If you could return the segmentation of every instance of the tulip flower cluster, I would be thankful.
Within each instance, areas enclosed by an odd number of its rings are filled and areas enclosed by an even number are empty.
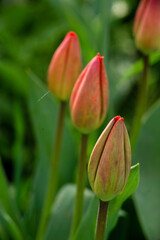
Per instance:
[[[77,35],[73,32],[69,32],[66,36],[63,41],[55,52],[51,61],[48,72],[48,86],[52,93],[61,100],[61,103],[69,99],[70,97],[70,111],[73,124],[82,134],[82,140],[86,139],[82,144],[81,158],[85,158],[87,147],[87,140],[88,134],[100,127],[106,117],[108,106],[109,90],[107,76],[102,56],[98,53],[80,73],[82,67],[81,54],[79,42]],[[111,120],[99,138],[92,152],[88,166],[88,175],[91,188],[100,200],[107,203],[121,193],[126,186],[130,172],[131,162],[131,150],[129,137],[122,117],[118,116]],[[134,32],[137,46],[141,49],[155,49],[160,47],[160,7],[159,0],[142,0],[136,16],[134,27]],[[77,185],[77,191],[74,217],[71,235],[71,240],[73,239],[74,233],[79,223],[83,208],[83,184],[85,188],[85,169],[86,163],[85,159],[80,159],[79,166],[79,175]],[[158,21],[159,30],[150,26],[156,21]],[[155,20],[152,19],[153,11],[155,11]]]
[[[22,207],[19,211],[15,211],[10,200],[10,191],[7,192],[7,181],[0,162],[0,180],[1,178],[0,190],[6,190],[3,198],[0,197],[0,239],[33,239],[37,240],[48,239],[60,239],[60,235],[57,229],[59,222],[52,226],[58,214],[60,219],[66,215],[68,219],[72,217],[72,223],[69,240],[82,239],[86,239],[90,235],[92,239],[92,233],[82,234],[83,227],[87,218],[92,216],[90,227],[91,231],[95,215],[90,208],[96,205],[95,198],[91,203],[84,222],[80,225],[83,216],[84,208],[84,192],[86,185],[86,178],[88,177],[91,189],[99,200],[99,206],[97,222],[95,234],[95,240],[105,240],[107,212],[109,208],[109,217],[113,216],[109,230],[112,230],[112,224],[118,216],[118,209],[126,198],[131,195],[138,185],[138,171],[136,174],[131,167],[131,144],[133,150],[136,145],[136,158],[140,152],[137,142],[141,128],[142,120],[146,109],[148,85],[147,79],[151,60],[150,53],[156,50],[160,50],[160,0],[139,0],[139,5],[137,9],[133,25],[133,35],[136,47],[140,53],[140,66],[138,63],[138,70],[142,70],[142,80],[138,82],[139,86],[138,93],[136,97],[137,101],[133,118],[133,123],[131,127],[131,143],[124,120],[121,116],[115,116],[107,125],[105,120],[109,106],[109,86],[106,68],[105,69],[104,58],[100,53],[96,53],[83,69],[80,42],[76,33],[72,31],[68,32],[59,46],[55,51],[53,55],[48,69],[47,78],[47,82],[49,90],[58,99],[59,109],[57,124],[55,128],[55,136],[52,155],[46,166],[45,172],[41,175],[40,171],[45,165],[43,159],[40,163],[38,169],[38,181],[36,180],[36,186],[40,183],[39,179],[43,178],[46,171],[45,181],[48,185],[43,184],[43,188],[39,187],[29,208],[33,213],[30,210],[28,216],[23,213],[26,207]],[[66,108],[69,101],[70,117],[75,130],[80,132],[81,142],[79,158],[76,170],[77,170],[76,188],[73,215],[72,214],[72,205],[67,203],[74,197],[74,191],[71,191],[64,207],[59,213],[54,205],[53,213],[51,216],[51,210],[56,196],[59,183],[59,162],[61,154],[61,148],[65,118]],[[110,46],[104,46],[105,40],[110,38],[108,29],[102,37],[103,31],[106,27],[101,24],[106,23],[109,30],[108,17],[105,17],[105,0],[94,5],[100,4],[104,9],[98,17],[95,14],[94,18],[98,24],[95,33],[90,37],[86,36],[83,42],[91,39],[92,45],[101,46],[108,50]],[[7,43],[4,50],[4,54],[1,54],[4,59],[4,64],[0,65],[0,74],[4,75],[4,79],[10,77],[9,67],[8,62],[8,56],[13,54],[13,59],[17,60],[14,55],[14,51],[8,52],[9,38],[15,32],[19,32],[19,25],[17,24],[12,34],[5,34],[4,26],[9,29],[7,14],[3,13],[5,19],[1,22],[3,35],[2,37],[2,44],[7,38]],[[156,230],[153,238],[150,237],[156,228],[153,223],[153,229],[145,225],[142,214],[144,210],[148,210],[152,202],[152,198],[156,194],[150,193],[151,197],[144,202],[150,202],[146,209],[142,206],[141,196],[135,200],[141,204],[138,207],[144,228],[150,233],[145,235],[150,239],[160,239],[160,231]],[[23,193],[23,188],[20,183],[21,171],[21,165],[18,157],[12,166],[15,167],[14,175],[15,185],[18,189],[14,195],[14,203]],[[98,139],[92,151],[88,162],[87,151],[89,139],[89,135],[102,126],[105,123],[104,129]],[[34,215],[36,225],[31,226],[31,232],[26,236],[28,224]],[[64,6],[57,7],[68,17],[72,11],[72,6],[65,4],[67,8],[71,12],[63,11]],[[157,116],[154,112],[158,112],[156,107],[148,121],[152,120],[150,124],[152,126]],[[145,135],[144,131],[148,126],[147,120],[143,128],[139,139],[141,143]],[[62,196],[67,192],[63,190],[57,198],[57,205],[61,205]],[[17,108],[15,116],[18,113],[21,119],[21,105],[16,103]],[[42,151],[42,158],[47,158],[48,154],[48,148]],[[13,154],[15,159],[21,152],[18,147],[16,154]],[[67,238],[68,230],[65,225],[65,238]],[[71,208],[70,211],[64,212],[69,204]],[[32,99],[31,111],[34,108],[34,99]],[[68,179],[69,172],[64,174],[64,178]],[[153,218],[158,222],[157,213]],[[84,26],[80,27],[83,36]],[[51,14],[56,10],[53,5]],[[20,142],[20,146],[23,145],[23,137]],[[20,53],[17,58],[23,59]],[[25,195],[30,195],[28,189]],[[146,188],[143,192],[147,196]],[[32,113],[34,122],[35,124],[35,117]],[[78,5],[73,7],[78,10]],[[86,21],[80,21],[82,25]],[[18,127],[14,133],[18,133]],[[62,164],[63,170],[66,164]],[[40,201],[36,200],[40,195]],[[19,72],[19,67],[17,71],[17,77]],[[158,202],[156,198],[153,203]],[[58,15],[55,19],[60,19]],[[100,32],[100,36],[95,35]],[[37,208],[35,202],[39,204]],[[80,9],[84,10],[83,5]],[[89,49],[90,53],[94,50]],[[157,84],[154,83],[153,89]],[[83,19],[80,13],[79,17]],[[18,8],[18,12],[22,10]],[[92,29],[89,33],[93,33]],[[157,205],[155,209],[159,209]],[[19,123],[19,117],[17,123]]]
[[[91,60],[78,77],[81,67],[81,56],[78,38],[74,32],[70,32],[66,36],[64,40],[54,54],[48,72],[48,85],[52,92],[58,97],[63,100],[68,99],[71,93],[70,106],[71,117],[73,123],[80,132],[84,134],[87,134],[98,128],[104,120],[108,109],[108,83],[107,76],[103,60],[99,53]],[[108,125],[97,142],[93,150],[89,163],[88,171],[89,179],[92,189],[101,200],[108,201],[114,198],[118,194],[122,192],[127,182],[130,170],[131,160],[131,155],[130,144],[128,134],[122,117],[115,117]]]

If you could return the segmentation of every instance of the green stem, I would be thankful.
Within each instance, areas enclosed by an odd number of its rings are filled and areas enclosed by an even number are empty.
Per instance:
[[[54,200],[57,188],[58,180],[58,170],[59,164],[60,152],[62,136],[63,128],[64,124],[65,114],[66,103],[62,101],[61,100],[60,107],[58,121],[58,123],[56,132],[55,141],[52,158],[51,161],[51,167],[49,180],[47,190],[43,208],[40,220],[39,228],[37,234],[37,238],[35,239],[39,240],[42,239],[46,225],[47,222],[50,214],[51,207],[53,203],[53,199]]]
[[[99,208],[97,222],[96,233],[95,240],[104,240],[105,234],[106,225],[107,217],[109,202],[104,202],[100,200],[99,204]]]
[[[86,173],[87,155],[88,136],[89,135],[82,134],[81,143],[81,149],[79,161],[78,168],[77,186],[77,190],[76,195],[75,204],[73,218],[71,232],[70,240],[74,239],[74,236],[76,232],[78,226],[81,220],[83,211],[84,192],[86,181]]]
[[[132,130],[131,135],[131,144],[133,150],[135,147],[136,142],[139,134],[139,129],[140,131],[142,117],[145,109],[146,100],[147,90],[147,79],[149,67],[149,56],[147,55],[143,55],[143,64],[142,81],[140,82],[139,89],[138,98],[136,107],[136,111],[134,117]]]

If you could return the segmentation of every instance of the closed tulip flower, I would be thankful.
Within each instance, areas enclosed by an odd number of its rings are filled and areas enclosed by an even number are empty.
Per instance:
[[[130,171],[131,163],[131,150],[129,138],[123,119],[119,115],[111,120],[99,138],[92,152],[89,162],[88,169],[88,173],[90,184],[93,190],[100,200],[105,201],[109,201],[115,197],[122,192],[127,183]]]
[[[48,86],[52,93],[56,95],[58,98],[64,101],[70,98],[71,93],[75,82],[77,78],[80,73],[82,65],[80,48],[79,43],[79,41],[77,35],[73,32],[69,32],[55,52],[52,58],[48,71]]]
[[[156,50],[160,49],[160,0],[141,0],[135,17],[134,26],[134,34],[137,47],[141,50],[145,52],[148,52],[152,50]]]
[[[71,95],[70,106],[71,117],[73,123],[82,133],[87,134],[96,129],[100,126],[104,119],[106,115],[108,107],[108,84],[107,77],[103,60],[103,56],[102,58],[99,53],[89,63],[82,72],[79,77],[74,87]]]

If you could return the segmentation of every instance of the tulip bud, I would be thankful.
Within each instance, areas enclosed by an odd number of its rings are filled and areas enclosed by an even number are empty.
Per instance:
[[[98,53],[88,64],[82,72],[79,77],[74,87],[71,95],[70,106],[71,116],[73,123],[81,132],[86,134],[94,130],[99,127],[105,118],[108,107],[108,84],[107,77],[103,60],[103,56],[102,58]]]
[[[88,167],[88,173],[90,184],[97,197],[103,201],[108,201],[114,198],[122,192],[128,180],[131,164],[131,150],[129,138],[123,119],[119,115],[111,120],[99,138],[91,154]]]
[[[156,50],[160,49],[160,0],[141,0],[141,1],[136,14],[134,24],[134,34],[137,47],[141,50],[145,52],[148,52],[152,50]]]
[[[65,100],[69,99],[75,82],[81,70],[82,65],[80,49],[79,43],[77,35],[73,32],[69,32],[65,37],[64,39],[53,55],[49,68],[48,73],[48,86],[52,93],[56,95],[59,99],[64,100]]]

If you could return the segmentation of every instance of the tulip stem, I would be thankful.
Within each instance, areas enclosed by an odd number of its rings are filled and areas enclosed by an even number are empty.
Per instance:
[[[36,239],[39,240],[43,238],[44,231],[50,214],[51,207],[53,203],[56,193],[58,182],[58,170],[59,164],[60,152],[62,136],[63,129],[64,125],[65,113],[66,103],[62,101],[61,100],[59,112],[58,121],[56,132],[55,140],[52,157],[51,159],[50,174],[47,188],[46,195],[43,208],[42,211],[40,221]]]
[[[108,210],[109,202],[104,202],[100,200],[99,205],[98,215],[97,220],[97,224],[96,231],[95,240],[104,240],[105,234],[106,225],[107,219]]]
[[[132,130],[131,135],[131,145],[133,150],[135,147],[136,142],[139,134],[139,129],[140,131],[142,117],[145,109],[146,100],[147,90],[147,79],[149,67],[149,56],[147,55],[143,55],[143,66],[142,79],[139,85],[139,90],[137,102],[136,109],[134,117]]]
[[[86,173],[87,155],[88,136],[89,135],[82,134],[81,141],[81,149],[79,161],[78,168],[77,184],[77,188],[75,202],[73,218],[71,231],[70,240],[74,240],[74,236],[81,220],[83,211],[84,193],[85,186],[86,182]]]

